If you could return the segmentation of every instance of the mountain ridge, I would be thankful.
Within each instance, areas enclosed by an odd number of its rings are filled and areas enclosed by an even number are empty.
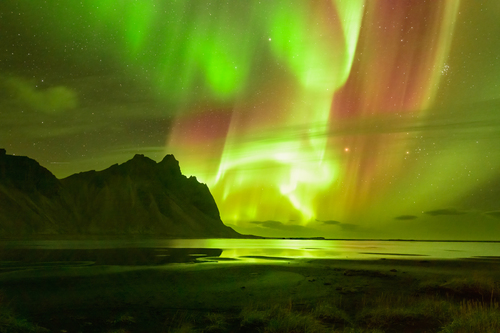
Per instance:
[[[0,149],[0,237],[17,237],[33,235],[106,235],[110,236],[125,235],[157,236],[175,238],[209,238],[213,237],[230,238],[238,238],[243,236],[221,222],[218,208],[206,184],[201,183],[194,177],[187,177],[182,174],[179,163],[173,155],[167,155],[158,163],[140,154],[121,164],[115,164],[101,171],[92,170],[78,173],[59,180],[48,170],[34,160],[24,156],[7,155],[5,149]]]

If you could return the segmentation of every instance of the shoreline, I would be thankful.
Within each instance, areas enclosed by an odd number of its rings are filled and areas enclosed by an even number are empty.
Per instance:
[[[70,331],[93,332],[86,323],[102,326],[102,332],[112,328],[109,319],[122,313],[134,318],[134,322],[121,323],[130,328],[136,327],[152,332],[167,332],[164,322],[179,313],[194,318],[203,317],[212,313],[222,313],[232,318],[236,318],[249,307],[260,307],[269,308],[288,304],[299,312],[320,304],[341,301],[341,308],[352,318],[357,318],[366,302],[386,296],[412,299],[421,295],[447,298],[459,303],[464,300],[476,300],[484,294],[496,301],[499,294],[496,283],[490,284],[493,289],[469,295],[460,290],[454,292],[446,285],[451,281],[498,281],[500,277],[500,260],[472,258],[464,259],[424,259],[420,257],[413,259],[390,258],[382,259],[299,259],[267,260],[259,259],[255,262],[229,261],[212,258],[213,262],[181,263],[160,265],[128,266],[86,264],[82,265],[60,265],[53,263],[46,266],[19,266],[17,270],[0,273],[0,291],[4,299],[12,306],[14,311],[43,327]],[[363,325],[361,321],[355,325]]]
[[[247,235],[241,234],[241,237],[210,237],[206,238],[194,237],[184,237],[153,234],[88,234],[84,235],[80,234],[36,234],[32,235],[22,235],[11,237],[0,237],[0,242],[19,241],[32,241],[55,240],[63,240],[67,241],[78,240],[163,240],[196,240],[219,239],[235,239],[233,240],[250,239],[277,240],[301,240],[334,241],[361,241],[398,242],[424,242],[463,243],[500,243],[500,240],[496,240],[492,239],[488,240],[445,239],[420,239],[366,238],[327,238],[319,236],[317,237],[270,237],[254,235]]]

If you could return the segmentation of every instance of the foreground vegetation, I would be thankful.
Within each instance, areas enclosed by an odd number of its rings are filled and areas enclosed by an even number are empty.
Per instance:
[[[357,316],[351,317],[343,310],[329,303],[322,303],[315,307],[307,310],[294,309],[293,306],[275,305],[267,308],[263,307],[251,307],[243,309],[238,316],[216,313],[210,313],[201,318],[191,318],[187,321],[178,323],[167,331],[175,333],[214,332],[265,332],[274,333],[297,332],[320,333],[326,332],[359,333],[404,332],[439,332],[443,333],[490,332],[500,332],[500,310],[497,303],[489,304],[472,301],[465,301],[457,305],[449,301],[427,298],[414,300],[414,304],[406,306],[398,301],[393,307],[385,307],[385,300],[380,300],[380,307],[376,307],[377,302],[373,303],[374,307],[367,307]]]
[[[42,333],[50,331],[37,325],[32,323],[16,314],[5,304],[2,297],[0,297],[0,333]]]
[[[353,311],[342,304],[341,298],[322,302],[313,306],[295,306],[291,303],[268,305],[254,305],[243,308],[239,314],[208,313],[203,317],[184,317],[182,321],[172,321],[168,331],[174,333],[215,332],[252,332],[287,333],[297,332],[320,333],[327,332],[358,333],[413,332],[465,333],[480,332],[489,333],[500,332],[500,308],[497,302],[498,288],[494,282],[475,277],[471,279],[455,279],[439,284],[429,281],[422,283],[418,294],[410,295],[380,295],[373,298],[365,298],[357,311]]]
[[[375,291],[371,290],[364,293],[354,293],[355,288],[346,288],[346,294],[334,293],[329,297],[323,297],[314,303],[293,301],[284,299],[280,302],[251,304],[229,311],[191,310],[180,310],[170,311],[153,309],[160,314],[156,317],[149,316],[151,309],[136,311],[131,307],[124,307],[118,311],[103,312],[100,317],[82,316],[79,320],[83,323],[76,331],[83,332],[121,333],[132,332],[203,333],[244,332],[281,333],[321,333],[326,332],[349,333],[414,332],[458,333],[477,332],[500,332],[500,288],[494,280],[478,276],[470,278],[453,278],[441,281],[427,280],[419,280],[404,290],[385,288]],[[0,332],[69,332],[74,330],[61,329],[63,325],[50,324],[52,319],[44,317],[28,320],[19,315],[0,295]],[[58,314],[68,318],[76,318],[76,314]],[[389,278],[387,287],[395,279]],[[50,330],[40,326],[48,326]]]
[[[420,332],[459,333],[478,332],[491,333],[500,331],[500,310],[498,303],[488,304],[474,300],[463,301],[458,304],[437,298],[427,297],[403,300],[389,297],[382,297],[372,301],[357,315],[352,317],[334,303],[323,302],[314,307],[306,309],[297,309],[291,304],[285,304],[269,306],[250,306],[244,309],[238,314],[208,313],[203,316],[197,316],[186,314],[178,314],[165,322],[165,332],[178,333],[264,332],[275,333],[296,332],[319,333],[333,332],[344,333]],[[50,331],[16,316],[3,306],[0,313],[0,333],[11,333],[24,332],[41,333]],[[135,322],[134,318],[125,314],[108,322],[110,327],[100,332],[113,333],[124,333],[131,331],[125,327]],[[405,301],[413,303],[405,305]]]

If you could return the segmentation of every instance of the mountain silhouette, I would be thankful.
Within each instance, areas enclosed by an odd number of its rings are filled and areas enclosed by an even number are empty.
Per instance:
[[[173,155],[168,155],[158,163],[142,155],[136,155],[130,160],[122,164],[116,164],[104,170],[83,172],[59,179],[33,159],[27,157],[7,155],[5,149],[0,149],[0,237],[19,237],[29,235],[150,235],[182,238],[241,237],[237,232],[223,224],[216,204],[207,186],[197,181],[195,177],[187,177],[182,174],[178,162]]]

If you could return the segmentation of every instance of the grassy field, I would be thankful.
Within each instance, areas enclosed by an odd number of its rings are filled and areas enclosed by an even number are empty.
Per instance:
[[[500,264],[495,260],[450,260],[446,261],[388,260],[367,261],[327,260],[296,260],[175,264],[157,266],[57,265],[18,266],[0,273],[1,304],[0,309],[0,332],[287,332],[500,332],[500,279]]]

